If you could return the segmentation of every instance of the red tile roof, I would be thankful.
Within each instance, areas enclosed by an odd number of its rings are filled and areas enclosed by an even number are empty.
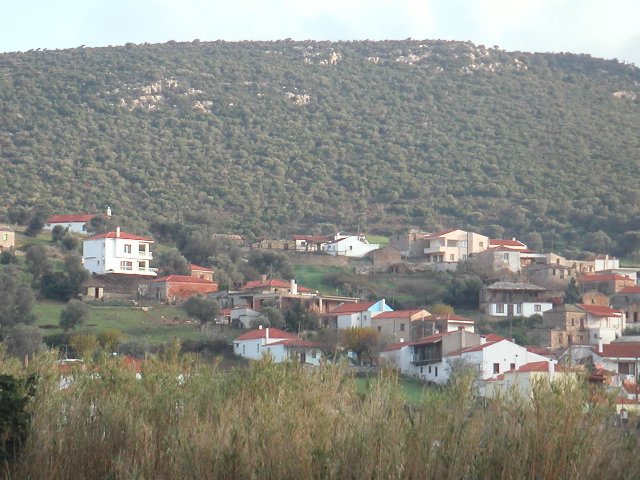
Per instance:
[[[71,214],[67,215],[54,215],[47,219],[46,223],[65,223],[84,222],[88,222],[93,218],[97,216],[97,214]]]
[[[294,334],[287,332],[281,330],[274,327],[268,327],[270,328],[255,329],[241,335],[235,339],[235,341],[250,340],[266,338],[267,330],[269,331],[269,339],[297,339],[298,337]]]
[[[533,251],[525,248],[516,248],[505,246],[495,246],[487,249],[487,251],[500,252],[506,251],[508,252],[529,253],[534,253]]]
[[[590,275],[585,275],[579,278],[578,282],[582,283],[595,282],[614,281],[621,280],[631,280],[629,277],[618,274],[592,274]]]
[[[421,338],[417,340],[410,342],[409,341],[409,345],[414,346],[426,345],[436,343],[439,341],[441,341],[442,337],[450,333],[456,333],[454,332],[448,332],[444,333],[441,333]]]
[[[455,229],[450,229],[441,231],[437,233],[430,235],[428,235],[424,237],[425,239],[430,238],[436,238],[441,237],[447,234],[448,234],[461,229],[453,228]]]
[[[404,347],[404,346],[408,346],[411,342],[406,341],[404,342],[400,342],[394,343],[381,350],[383,351],[381,352],[398,350]]]
[[[519,372],[549,372],[549,361],[539,361],[537,362],[532,362],[522,365],[514,371]]]
[[[628,358],[640,358],[640,342],[622,342],[618,343],[603,344],[603,353],[598,352],[598,348],[596,345],[590,349],[602,357],[619,358],[617,357]]]
[[[618,317],[622,316],[622,311],[614,309],[610,307],[606,306],[591,304],[576,304],[576,306],[580,308],[593,315],[605,317],[615,316]]]
[[[624,381],[623,386],[624,390],[629,394],[640,394],[640,385],[636,384],[633,384],[625,382]]]
[[[525,244],[519,241],[511,239],[490,239],[489,241],[489,245],[495,245],[517,247],[523,247],[527,248]]]
[[[245,290],[261,288],[281,288],[281,289],[290,287],[290,282],[288,281],[276,279],[271,279],[265,281],[261,280],[255,281],[249,281],[244,285],[240,287],[241,290]],[[298,285],[298,292],[311,292],[311,289]]]
[[[152,283],[159,283],[164,282],[177,283],[210,284],[217,284],[217,282],[213,282],[209,280],[196,277],[188,275],[169,275],[152,280]]]
[[[474,323],[475,322],[471,319],[454,314],[433,314],[424,318],[424,320],[433,321],[439,321],[446,320],[456,322]]]
[[[415,309],[411,310],[400,310],[388,312],[383,312],[378,314],[373,318],[378,319],[390,319],[403,318],[410,317],[414,315],[424,311],[425,310],[419,309]]]
[[[113,239],[118,238],[128,240],[135,240],[153,243],[155,241],[151,238],[139,236],[124,232],[120,232],[120,236],[116,236],[116,231],[110,231],[112,232],[107,232],[99,234],[94,235],[85,239],[85,240],[92,240],[106,238]]]
[[[214,272],[214,270],[210,268],[199,266],[195,264],[190,263],[189,265],[190,271],[195,271],[193,270],[199,271]]]
[[[636,294],[640,293],[640,286],[629,286],[623,288],[617,292],[615,293],[620,294]]]
[[[356,313],[366,311],[373,305],[377,302],[375,301],[371,301],[367,302],[343,303],[329,311],[329,314],[343,314]]]
[[[296,338],[289,339],[285,339],[278,341],[267,344],[270,346],[273,345],[283,345],[290,346],[296,348],[324,348],[324,345],[319,343]]]

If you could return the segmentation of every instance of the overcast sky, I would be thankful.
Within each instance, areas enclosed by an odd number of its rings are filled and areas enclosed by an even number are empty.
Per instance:
[[[94,46],[123,45],[127,43],[162,43],[167,41],[216,40],[272,40],[290,38],[295,40],[424,39],[441,39],[467,41],[488,46],[496,45],[505,50],[587,53],[597,57],[614,58],[640,66],[640,0],[152,0],[0,0],[0,52],[21,51],[37,48],[55,49]]]

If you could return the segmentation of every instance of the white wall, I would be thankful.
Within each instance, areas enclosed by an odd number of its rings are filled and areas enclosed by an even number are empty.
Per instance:
[[[54,227],[58,225],[62,226],[64,228],[68,228],[69,232],[82,234],[87,234],[86,227],[86,222],[67,222],[65,223],[48,223],[44,226],[46,230],[53,230]]]
[[[553,305],[549,302],[534,302],[530,303],[523,303],[513,304],[513,316],[521,316],[528,317],[535,314],[541,315],[544,312],[553,308]],[[509,311],[508,304],[502,303],[489,303],[489,315],[494,316],[500,316],[507,317]],[[498,305],[503,305],[503,311],[498,313]],[[535,305],[540,305],[540,310],[536,311]]]
[[[364,311],[350,314],[337,315],[337,327],[340,331],[340,329],[346,329],[356,327],[371,327],[371,311]]]
[[[149,264],[152,259],[151,243],[137,240],[132,240],[120,238],[100,238],[92,240],[88,239],[83,241],[83,259],[85,268],[93,273],[100,274],[110,273],[152,275],[156,275],[156,271],[150,270]],[[131,262],[131,269],[122,268],[121,261]],[[141,254],[139,250],[141,244],[146,246],[146,252]],[[130,246],[130,253],[125,250],[125,245]]]
[[[334,256],[338,255],[352,257],[362,257],[368,253],[379,248],[379,244],[370,244],[362,242],[357,236],[350,236],[335,242],[329,243],[323,246],[323,250],[327,253]]]

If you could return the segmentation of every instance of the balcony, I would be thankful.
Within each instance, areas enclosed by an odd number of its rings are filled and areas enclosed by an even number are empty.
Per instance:
[[[411,364],[418,366],[426,365],[429,364],[438,363],[442,361],[442,357],[425,357],[418,355],[412,355],[411,358]]]

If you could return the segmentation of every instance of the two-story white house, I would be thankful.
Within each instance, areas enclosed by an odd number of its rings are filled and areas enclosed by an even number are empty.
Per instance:
[[[86,269],[95,274],[122,274],[152,276],[157,276],[156,270],[149,267],[152,258],[151,245],[155,243],[153,239],[122,232],[119,227],[114,231],[98,234],[83,240],[83,262]]]
[[[385,303],[385,298],[377,301],[373,301],[352,303],[343,303],[335,307],[328,312],[328,316],[336,318],[335,325],[338,330],[359,327],[372,327],[372,318],[383,312],[390,312],[394,310]]]

